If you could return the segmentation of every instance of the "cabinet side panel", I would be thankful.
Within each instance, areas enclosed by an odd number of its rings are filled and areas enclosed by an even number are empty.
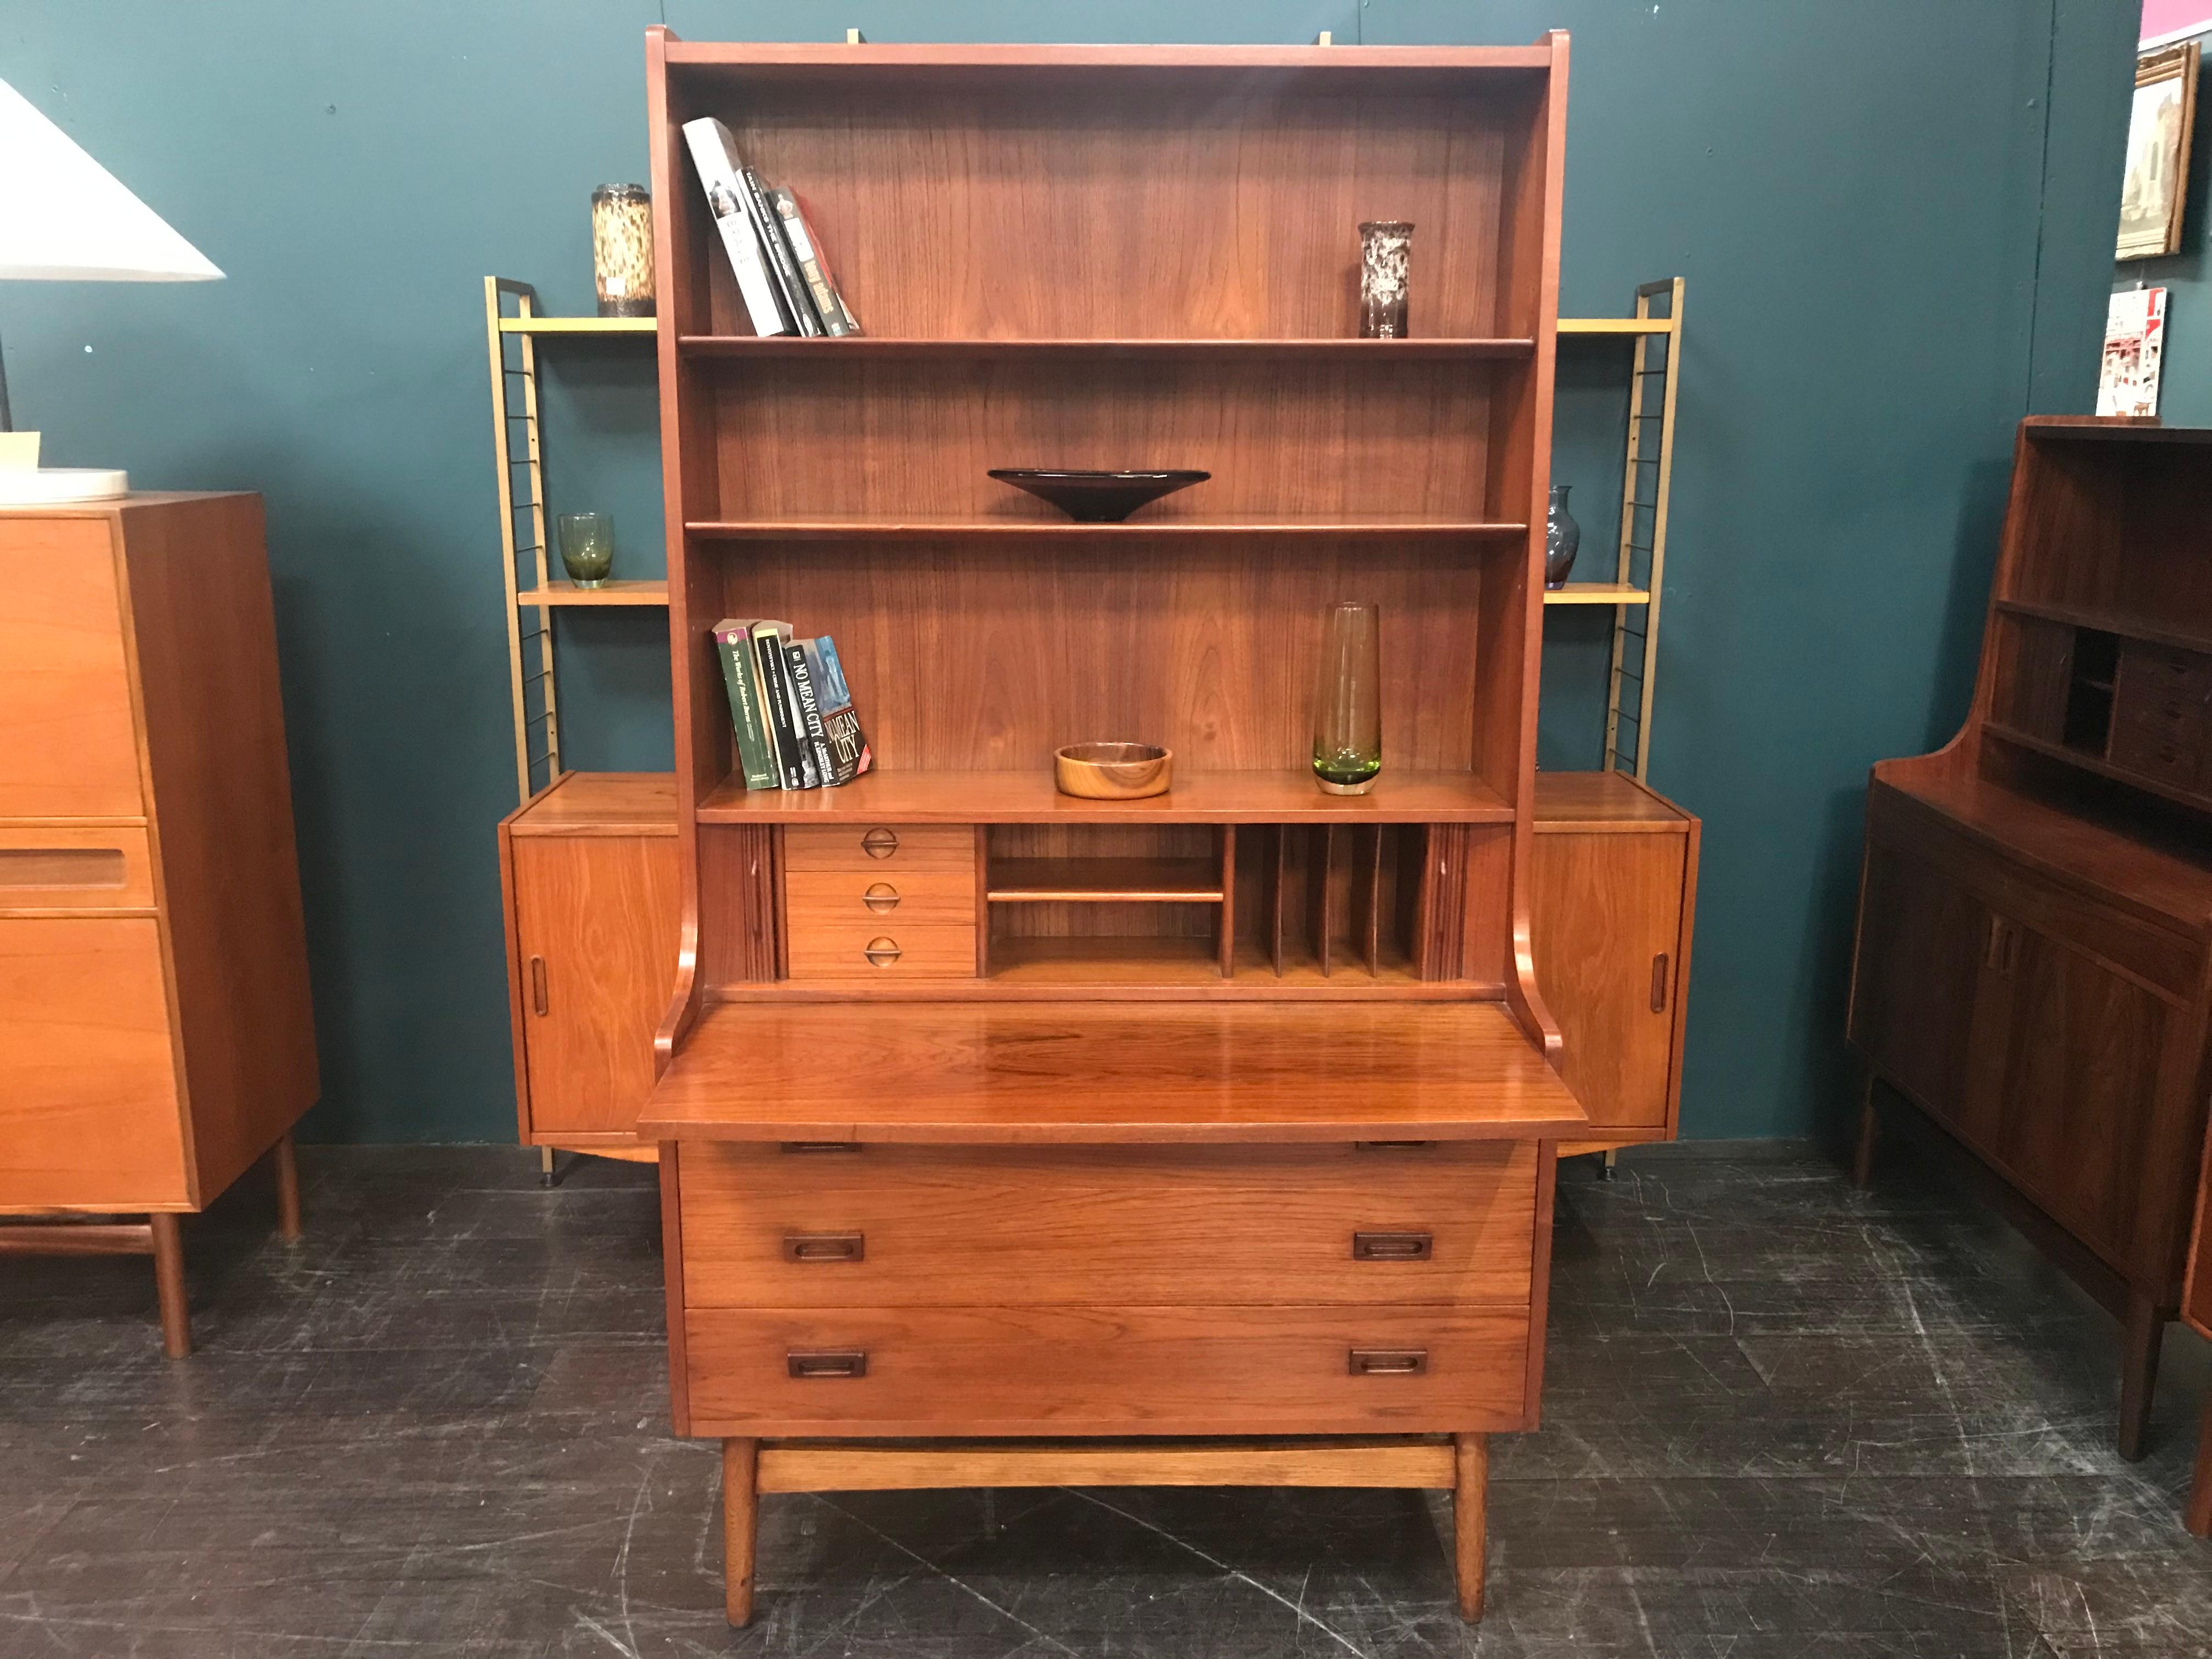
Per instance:
[[[210,1200],[292,1126],[319,1096],[319,1085],[261,501],[242,495],[126,506],[122,514],[125,560],[154,801],[156,853],[174,977],[173,995],[187,1076],[201,1200]]]

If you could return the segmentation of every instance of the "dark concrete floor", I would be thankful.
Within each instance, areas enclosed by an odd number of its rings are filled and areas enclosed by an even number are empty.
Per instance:
[[[721,1615],[714,1448],[667,1437],[655,1196],[646,1171],[596,1162],[544,1194],[527,1155],[503,1149],[307,1150],[307,1242],[289,1249],[270,1236],[268,1194],[250,1182],[186,1231],[201,1352],[180,1364],[160,1358],[149,1270],[128,1260],[9,1262],[0,1280],[0,1658],[562,1655],[1093,1656],[1474,1655],[1553,1659],[1966,1659],[2212,1652],[2212,1552],[2179,1527],[2195,1400],[2209,1373],[2201,1344],[2174,1334],[2151,1458],[2130,1468],[2112,1451],[2113,1330],[2008,1232],[1895,1156],[1869,1196],[1799,1147],[1652,1150],[1601,1187],[1581,1163],[1562,1176],[1545,1429],[1497,1443],[1490,1618],[1471,1632],[1451,1612],[1443,1500],[1397,1492],[1032,1492],[767,1498],[757,1624],[732,1634]]]

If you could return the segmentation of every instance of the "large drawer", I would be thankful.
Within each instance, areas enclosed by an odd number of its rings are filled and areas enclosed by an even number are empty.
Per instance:
[[[1231,1434],[1480,1431],[1525,1427],[1528,1309],[1194,1306],[739,1310],[691,1309],[684,1324],[690,1433],[701,1435]]]
[[[857,1150],[783,1152],[771,1146],[701,1143],[683,1147],[678,1169],[686,1302],[693,1307],[908,1307],[1003,1304],[1525,1303],[1529,1297],[1538,1155],[1530,1145],[1464,1143],[1364,1150],[1349,1146],[1029,1148],[866,1146]]]

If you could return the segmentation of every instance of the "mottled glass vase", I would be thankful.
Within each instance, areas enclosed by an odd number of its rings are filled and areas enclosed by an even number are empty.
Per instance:
[[[1547,527],[1545,584],[1547,589],[1557,590],[1565,586],[1578,552],[1582,530],[1567,508],[1571,485],[1553,485],[1550,491]]]
[[[1403,338],[1407,337],[1409,253],[1413,223],[1392,221],[1364,222],[1358,227],[1362,240],[1360,282],[1360,336],[1364,338]]]
[[[656,308],[650,195],[642,185],[602,185],[591,196],[595,286],[599,315],[605,317],[653,317]]]
[[[1317,784],[1323,792],[1340,795],[1362,795],[1371,791],[1382,764],[1379,683],[1379,612],[1371,604],[1340,603],[1325,613],[1316,705],[1313,764]]]

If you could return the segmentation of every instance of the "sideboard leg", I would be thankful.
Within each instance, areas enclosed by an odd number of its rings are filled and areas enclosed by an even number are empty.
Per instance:
[[[758,1440],[732,1437],[723,1441],[726,1620],[733,1626],[744,1626],[751,1620],[757,1526],[757,1478]]]
[[[1602,1182],[1610,1182],[1617,1180],[1617,1150],[1608,1150],[1602,1153],[1597,1179]]]
[[[289,1129],[277,1141],[270,1154],[275,1173],[280,1237],[287,1243],[299,1243],[302,1235],[299,1177],[294,1135]]]
[[[2152,1404],[2166,1322],[2165,1312],[2153,1299],[2138,1291],[2130,1291],[2123,1341],[2122,1382],[2118,1442],[2119,1453],[2126,1461],[2137,1461],[2146,1454],[2145,1435]]]
[[[2193,1482],[2185,1516],[2185,1526],[2191,1533],[2200,1538],[2212,1537],[2212,1391],[2208,1391],[2203,1406]]]
[[[1454,1531],[1455,1577],[1461,1613],[1467,1622],[1478,1622],[1483,1616],[1486,1583],[1487,1440],[1484,1434],[1455,1435]]]
[[[1856,1187],[1863,1188],[1869,1185],[1880,1133],[1880,1122],[1875,1103],[1876,1079],[1870,1070],[1865,1079],[1852,1171],[1852,1181]]]
[[[155,1212],[149,1217],[160,1313],[166,1353],[172,1358],[187,1358],[193,1350],[178,1216],[170,1212]]]
[[[540,1183],[542,1188],[551,1188],[557,1184],[556,1149],[550,1146],[541,1146],[539,1150],[540,1157]]]

